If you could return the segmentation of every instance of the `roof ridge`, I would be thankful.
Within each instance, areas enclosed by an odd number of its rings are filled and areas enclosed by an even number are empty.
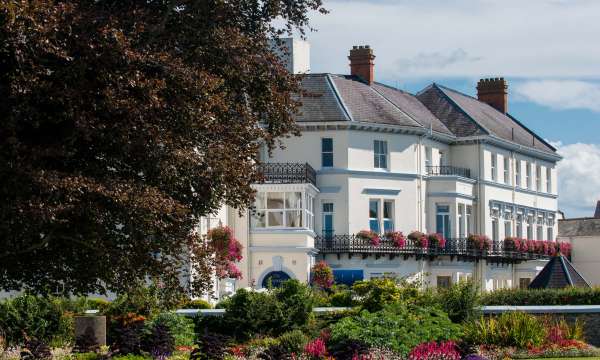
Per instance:
[[[572,280],[569,269],[568,269],[563,256],[559,255],[558,257],[560,261],[561,266],[567,278],[567,282],[572,286],[574,286],[573,280]]]
[[[350,111],[346,105],[333,80],[331,77],[331,73],[330,75],[329,73],[325,75],[327,82],[331,88],[333,92],[338,104],[346,116],[349,122],[350,121],[354,121],[354,119]]]
[[[436,88],[440,91],[447,100],[448,101],[464,115],[478,127],[484,131],[488,136],[492,134],[492,132],[477,121],[469,114],[458,104],[444,92],[444,89],[452,91],[454,91],[450,89],[445,87],[434,82],[431,86],[431,87]]]

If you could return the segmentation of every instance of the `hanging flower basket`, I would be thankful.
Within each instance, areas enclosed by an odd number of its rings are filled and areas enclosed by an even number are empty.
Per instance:
[[[361,239],[369,241],[372,246],[377,246],[379,245],[381,241],[379,236],[380,235],[375,232],[370,230],[360,230],[362,231],[358,232],[356,236]]]

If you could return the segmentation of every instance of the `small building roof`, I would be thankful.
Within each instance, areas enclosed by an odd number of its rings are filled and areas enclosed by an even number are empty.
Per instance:
[[[563,238],[585,236],[600,236],[600,218],[583,218],[563,219],[558,221],[558,237]]]
[[[558,255],[551,258],[550,260],[542,270],[530,284],[528,288],[535,289],[555,288],[576,287],[590,287],[589,283],[582,276],[569,261],[568,259],[561,254]]]

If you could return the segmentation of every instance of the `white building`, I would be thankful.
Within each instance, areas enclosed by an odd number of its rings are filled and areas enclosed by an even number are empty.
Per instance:
[[[334,270],[336,280],[342,282],[384,276],[420,276],[434,286],[444,286],[462,279],[473,278],[486,290],[527,285],[546,262],[546,255],[523,254],[505,250],[503,240],[507,235],[539,240],[555,240],[557,211],[556,162],[560,160],[553,147],[507,113],[507,82],[501,78],[480,80],[477,99],[434,83],[415,95],[374,82],[374,53],[367,45],[350,49],[350,75],[312,74],[304,76],[303,87],[307,92],[297,121],[303,135],[285,140],[286,149],[276,149],[269,158],[263,153],[265,183],[257,184],[256,209],[241,218],[231,213],[227,223],[245,247],[243,263],[239,264],[245,278],[236,282],[235,287],[262,287],[269,279],[292,278],[308,281],[311,266],[320,259],[326,260]],[[400,249],[387,240],[376,246],[353,235],[365,228],[380,233],[390,230],[408,233],[414,230],[441,233],[448,241],[442,249],[420,249],[410,243]],[[489,251],[476,251],[467,247],[465,238],[470,234],[484,234],[494,241]]]
[[[598,270],[600,269],[600,201],[598,201],[595,212],[594,217],[575,218],[563,219],[558,221],[558,240],[568,242],[572,245],[573,253],[571,261],[574,266],[580,271],[582,276],[593,286],[600,286],[600,274]]]

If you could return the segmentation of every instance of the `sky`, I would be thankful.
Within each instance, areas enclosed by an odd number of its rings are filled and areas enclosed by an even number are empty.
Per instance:
[[[311,50],[311,72],[349,73],[347,54],[352,45],[369,45],[375,50],[375,80],[415,93],[434,81],[475,96],[477,80],[487,77],[503,77],[509,81],[509,112],[557,148],[563,159],[558,164],[559,208],[569,217],[593,216],[596,201],[600,199],[600,44],[600,1],[595,0],[378,0],[324,0],[324,7],[330,11],[328,15],[311,14],[311,26],[317,30],[308,34]]]

